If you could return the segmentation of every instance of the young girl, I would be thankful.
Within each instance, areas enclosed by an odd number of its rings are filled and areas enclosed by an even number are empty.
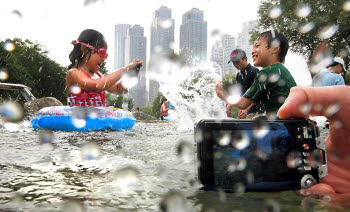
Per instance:
[[[75,106],[82,106],[86,107],[93,106],[108,106],[105,97],[105,91],[117,94],[121,94],[125,89],[119,81],[124,74],[129,71],[134,71],[138,65],[143,65],[143,61],[136,59],[129,65],[105,76],[98,72],[107,57],[108,57],[107,50],[107,44],[102,34],[96,30],[90,29],[85,29],[80,35],[78,39],[72,42],[74,47],[69,56],[69,60],[73,63],[67,68],[71,69],[67,72],[66,79],[66,88],[70,105]]]

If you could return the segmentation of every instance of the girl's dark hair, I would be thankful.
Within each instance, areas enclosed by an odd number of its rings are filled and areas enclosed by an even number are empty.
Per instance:
[[[257,39],[262,39],[262,38],[266,39],[266,40],[268,44],[267,48],[270,48],[272,43],[275,42],[279,44],[280,48],[280,50],[278,54],[278,59],[282,64],[285,60],[285,57],[288,51],[289,47],[288,39],[285,36],[285,35],[277,31],[267,31],[260,34]]]
[[[78,41],[84,43],[94,46],[97,49],[104,47],[106,44],[106,42],[103,35],[99,32],[95,30],[91,29],[87,29],[83,31],[82,31],[78,38]],[[92,51],[93,50],[87,47],[84,51],[81,51],[81,44],[72,42],[72,44],[75,46],[69,55],[70,62],[72,63],[68,66],[68,70],[74,67],[77,67],[81,62],[84,56],[88,54],[90,59]]]

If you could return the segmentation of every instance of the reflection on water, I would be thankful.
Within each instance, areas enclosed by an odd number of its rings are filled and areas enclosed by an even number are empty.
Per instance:
[[[279,193],[245,193],[237,186],[237,193],[209,192],[199,190],[200,184],[196,178],[196,162],[190,157],[197,148],[192,148],[194,137],[193,133],[178,132],[179,124],[169,123],[149,123],[137,122],[132,130],[124,132],[92,132],[88,133],[54,132],[54,143],[41,142],[40,131],[33,131],[28,127],[18,131],[8,131],[1,128],[0,171],[0,210],[53,211],[63,210],[68,211],[114,211],[119,210],[148,211],[231,211],[235,209],[246,211],[260,211],[264,209],[276,211],[280,210],[312,210],[316,208],[322,208],[324,203],[297,195],[291,191]]]

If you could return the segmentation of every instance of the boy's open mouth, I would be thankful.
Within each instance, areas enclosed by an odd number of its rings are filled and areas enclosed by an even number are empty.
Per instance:
[[[254,54],[252,56],[253,61],[255,61],[255,59],[259,56]]]
[[[100,69],[101,68],[101,64],[99,63],[97,63],[97,65]]]

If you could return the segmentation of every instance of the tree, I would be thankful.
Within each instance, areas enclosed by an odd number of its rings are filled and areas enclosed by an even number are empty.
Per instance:
[[[41,48],[40,44],[32,42],[28,40],[23,41],[17,38],[12,40],[8,39],[4,41],[0,41],[0,46],[9,45],[13,45],[16,49],[8,51],[4,48],[0,48],[0,69],[6,70],[9,76],[8,79],[1,81],[6,83],[23,84],[31,88],[34,96],[38,98],[51,96],[56,98],[64,104],[67,102],[67,96],[65,90],[65,84],[66,68],[62,67],[57,63],[49,58],[46,51]],[[2,92],[0,96],[5,99],[4,95],[7,99],[8,92]],[[23,102],[24,98],[19,100]]]
[[[260,3],[258,11],[259,17],[259,24],[266,29],[272,28],[281,32],[286,35],[290,43],[291,50],[296,53],[303,55],[310,60],[313,53],[320,44],[322,42],[327,42],[333,51],[334,56],[340,56],[345,59],[348,67],[350,61],[348,57],[350,48],[350,12],[343,9],[344,0],[273,0],[265,0]],[[269,17],[269,10],[275,5],[279,5],[283,11],[282,15],[277,18],[273,19]],[[332,36],[320,36],[320,30],[328,26],[334,26],[327,31],[330,35],[332,30],[336,30],[336,33]],[[302,15],[297,16],[296,12],[298,8],[304,8],[304,11],[309,11],[306,9],[310,8],[311,12],[308,16]],[[300,27],[308,23],[315,26],[309,31],[302,31]]]
[[[119,95],[111,93],[106,93],[106,100],[109,106],[112,106],[116,108],[122,108],[123,100],[123,95],[121,94]],[[128,110],[131,111],[133,109],[134,105],[134,100],[131,98],[129,98],[128,101]]]

